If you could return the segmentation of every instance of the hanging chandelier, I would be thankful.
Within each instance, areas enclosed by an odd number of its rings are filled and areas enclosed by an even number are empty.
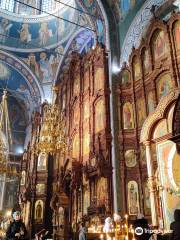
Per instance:
[[[1,111],[0,116],[0,174],[5,174],[8,176],[19,176],[16,166],[13,166],[9,161],[9,149],[11,148],[12,144],[12,140],[11,129],[10,125],[8,108],[7,97],[7,90],[4,90],[3,93],[2,100],[0,106]]]
[[[67,148],[66,128],[66,127],[63,121],[58,107],[57,104],[46,104],[43,108],[42,126],[41,129],[40,134],[39,141],[37,145],[37,150],[41,152],[52,153],[53,153],[57,150],[60,150],[61,152],[65,152]]]

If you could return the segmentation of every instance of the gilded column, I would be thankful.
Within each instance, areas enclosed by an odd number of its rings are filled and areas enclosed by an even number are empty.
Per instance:
[[[156,185],[154,177],[153,166],[151,151],[150,141],[147,141],[144,143],[146,147],[146,159],[147,163],[148,179],[148,183],[150,195],[151,210],[152,222],[153,226],[158,226],[158,210],[156,202]]]

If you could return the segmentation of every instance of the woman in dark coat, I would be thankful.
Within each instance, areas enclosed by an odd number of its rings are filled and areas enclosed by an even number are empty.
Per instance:
[[[169,239],[174,240],[180,240],[180,209],[176,209],[174,213],[174,219],[175,221],[171,223],[170,228],[170,230],[172,230],[171,238]]]
[[[19,211],[17,211],[13,213],[13,217],[14,221],[10,223],[10,224],[8,228],[6,234],[7,239],[10,240],[26,240],[27,238],[27,231],[25,225],[21,220],[21,216]]]

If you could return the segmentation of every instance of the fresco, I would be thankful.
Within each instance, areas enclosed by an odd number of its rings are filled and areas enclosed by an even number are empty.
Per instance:
[[[121,0],[120,2],[119,0],[120,6],[120,11],[123,17],[125,17],[126,14],[140,3],[141,3],[141,0]]]
[[[143,54],[142,56],[143,60],[142,63],[143,61],[143,66],[144,74],[147,74],[150,67],[150,60],[149,51],[146,49]]]
[[[148,182],[146,181],[147,182],[143,183],[143,187],[144,197],[144,201],[145,215],[151,215],[151,210],[150,199],[150,195],[148,186]]]
[[[154,140],[155,139],[163,136],[167,134],[168,134],[167,121],[168,120],[164,119],[162,120],[158,123],[153,135]]]
[[[7,15],[6,18],[0,17],[0,35],[1,33],[0,43],[9,48],[13,51],[18,51],[18,49],[23,49],[26,51],[29,49],[34,49],[38,50],[38,48],[45,47],[52,47],[60,44],[67,40],[66,39],[70,37],[75,30],[77,26],[71,22],[79,23],[79,15],[75,13],[75,9],[69,8],[60,13],[60,17],[61,18],[57,19],[53,17],[44,17],[44,20],[40,18],[39,19],[35,18],[30,20],[29,21],[27,17],[21,18],[21,22],[17,15],[17,17],[11,18],[11,16]],[[66,19],[68,21],[63,21],[62,19]]]

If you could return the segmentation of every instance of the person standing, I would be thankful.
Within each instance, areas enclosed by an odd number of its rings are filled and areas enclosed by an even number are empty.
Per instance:
[[[87,230],[84,223],[83,222],[80,226],[79,233],[79,240],[87,240],[86,236]]]
[[[21,215],[19,211],[15,211],[13,214],[13,220],[14,218],[13,222],[11,222],[6,232],[6,236],[8,240],[25,240],[29,239],[27,237],[27,231],[25,225],[22,221],[21,219]]]
[[[174,219],[175,221],[170,224],[170,230],[172,230],[172,234],[171,235],[170,240],[179,240],[180,238],[180,209],[176,209],[174,213]]]

